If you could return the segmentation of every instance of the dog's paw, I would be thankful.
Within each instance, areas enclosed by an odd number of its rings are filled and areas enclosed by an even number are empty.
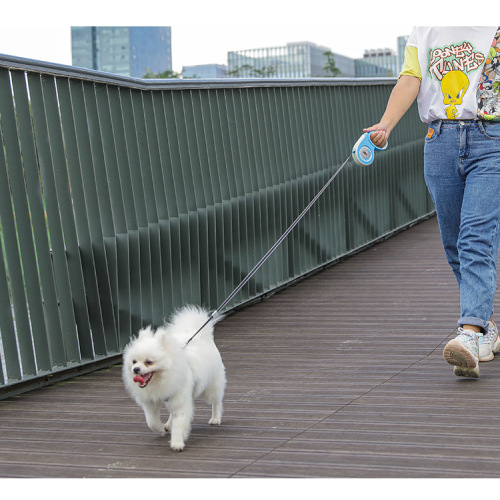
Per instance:
[[[170,444],[171,449],[175,451],[183,451],[185,444],[182,440],[172,440]]]
[[[213,417],[207,422],[211,425],[221,425],[222,421],[220,417]]]

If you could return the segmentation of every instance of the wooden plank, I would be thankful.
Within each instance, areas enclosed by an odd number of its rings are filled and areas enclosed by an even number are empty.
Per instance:
[[[441,357],[443,346],[453,334],[458,313],[458,288],[445,260],[435,220],[431,219],[277,294],[267,300],[229,315],[216,329],[216,338],[229,376],[222,427],[208,426],[210,409],[199,401],[190,439],[183,453],[170,451],[167,440],[153,434],[147,427],[141,410],[124,392],[119,365],[0,402],[0,477],[138,477],[259,478],[274,477],[417,478],[500,477],[500,437],[486,434],[484,428],[500,410],[500,399],[493,396],[492,387],[498,373],[498,359],[481,365],[481,377],[477,380],[459,379]]]

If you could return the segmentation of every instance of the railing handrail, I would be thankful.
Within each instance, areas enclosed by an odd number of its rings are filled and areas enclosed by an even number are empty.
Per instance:
[[[207,79],[203,78],[175,79],[146,79],[126,76],[73,66],[7,55],[0,53],[0,66],[9,69],[37,72],[55,76],[69,77],[99,83],[122,86],[143,90],[205,89],[221,88],[268,87],[327,86],[389,85],[394,85],[397,80],[393,77],[360,78],[344,77],[329,78],[325,77],[303,78],[223,78]]]

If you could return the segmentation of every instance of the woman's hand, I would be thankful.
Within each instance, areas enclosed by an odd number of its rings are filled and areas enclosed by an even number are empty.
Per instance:
[[[372,143],[376,146],[380,148],[384,147],[389,137],[390,132],[385,129],[381,124],[377,124],[373,126],[362,130],[366,133],[370,132],[370,139]]]

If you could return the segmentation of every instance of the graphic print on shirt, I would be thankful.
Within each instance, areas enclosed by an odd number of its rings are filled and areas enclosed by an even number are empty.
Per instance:
[[[489,52],[487,56],[479,84],[477,93],[478,109],[478,115],[482,118],[488,120],[493,120],[498,121],[500,118],[500,26],[496,34]]]
[[[464,96],[469,88],[469,79],[468,74],[481,68],[485,60],[484,55],[480,52],[475,50],[470,42],[463,42],[463,43],[430,49],[429,54],[429,74],[440,82],[443,98],[444,110],[448,119],[456,119],[459,112],[456,107],[462,104]]]

